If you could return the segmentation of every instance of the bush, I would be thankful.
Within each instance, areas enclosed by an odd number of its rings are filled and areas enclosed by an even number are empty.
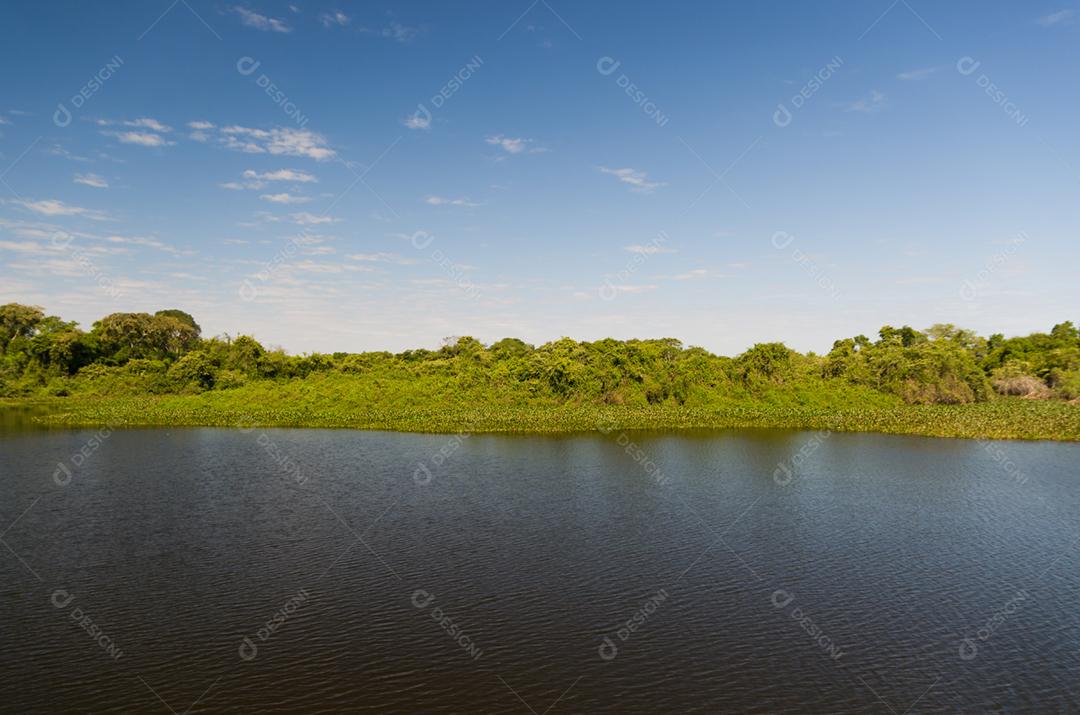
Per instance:
[[[1051,391],[1043,381],[1032,375],[1025,372],[1024,366],[1017,362],[1011,362],[992,372],[991,382],[996,392],[1003,395],[1025,397],[1035,399],[1044,399],[1051,396]]]
[[[167,374],[169,382],[180,392],[197,392],[212,389],[216,379],[217,367],[209,355],[201,351],[194,351],[185,355],[170,367]]]

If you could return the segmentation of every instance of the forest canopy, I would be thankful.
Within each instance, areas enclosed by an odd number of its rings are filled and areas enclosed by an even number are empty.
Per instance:
[[[302,380],[318,373],[362,378],[389,395],[419,390],[450,389],[480,400],[487,393],[504,401],[638,406],[662,404],[704,406],[729,398],[767,400],[779,393],[794,393],[807,402],[820,392],[851,388],[853,397],[876,393],[911,404],[955,404],[990,401],[999,395],[1066,400],[1080,400],[1080,332],[1072,322],[1058,323],[1048,332],[1007,338],[1000,334],[984,337],[950,324],[936,324],[924,330],[884,325],[874,339],[862,335],[836,340],[827,355],[801,354],[778,342],[757,344],[732,359],[670,339],[576,341],[566,337],[537,347],[511,337],[486,345],[471,337],[450,338],[439,350],[292,355],[266,348],[250,336],[204,338],[194,317],[175,308],[149,313],[112,313],[95,322],[88,332],[38,307],[11,303],[0,307],[0,397],[50,397],[83,394],[169,395],[224,391],[255,383]]]

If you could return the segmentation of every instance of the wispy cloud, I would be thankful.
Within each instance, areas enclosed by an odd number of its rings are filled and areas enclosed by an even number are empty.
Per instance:
[[[315,215],[308,212],[298,212],[290,215],[291,221],[296,224],[301,225],[317,225],[337,222],[339,219],[324,215]]]
[[[155,133],[130,131],[131,132],[102,132],[104,135],[116,137],[121,143],[132,144],[141,146],[152,147],[170,146],[175,144],[175,142],[169,141],[160,135]]]
[[[324,27],[339,26],[343,27],[348,25],[351,21],[350,17],[340,11],[335,11],[333,12],[325,12],[319,15],[319,20]]]
[[[145,237],[132,237],[112,235],[99,239],[109,243],[147,247],[152,248],[167,253],[181,255],[188,255],[192,251],[181,251],[157,239]]]
[[[547,151],[545,148],[529,146],[534,143],[534,139],[507,137],[503,135],[493,135],[485,138],[486,143],[500,147],[509,154],[538,153]]]
[[[108,188],[109,185],[106,179],[98,175],[91,173],[85,174],[76,174],[73,179],[75,183],[85,185],[96,188]]]
[[[382,36],[401,43],[409,43],[423,32],[423,28],[406,26],[396,21],[392,21],[388,26],[384,27],[381,31]]]
[[[614,289],[618,293],[634,294],[643,293],[655,290],[657,286],[653,284],[624,284],[616,285],[608,284],[610,288]]]
[[[1066,21],[1072,18],[1074,14],[1073,9],[1062,9],[1062,10],[1039,17],[1035,22],[1044,27],[1050,27]]]
[[[312,183],[317,182],[316,177],[309,173],[300,170],[288,169],[282,169],[259,174],[253,170],[245,170],[243,173],[243,178],[264,181],[288,181],[300,183]]]
[[[939,66],[937,67],[932,67],[920,69],[899,73],[896,78],[905,81],[915,81],[924,79],[936,73],[943,68]]]
[[[430,127],[431,121],[429,117],[420,116],[419,112],[403,119],[402,124],[409,129],[420,130],[425,130]]]
[[[216,128],[213,123],[206,121],[193,121],[186,124],[192,130],[188,136],[192,140],[204,143],[210,140],[210,136],[206,131]]]
[[[631,186],[630,190],[639,193],[651,193],[657,188],[666,185],[662,182],[653,182],[649,181],[646,172],[629,168],[622,168],[614,169],[601,166],[597,168],[603,173],[615,176],[622,182]]]
[[[865,113],[876,113],[885,107],[885,95],[881,92],[877,90],[872,90],[869,95],[860,99],[847,103],[844,107],[846,111]]]
[[[66,204],[59,200],[49,199],[34,201],[14,198],[11,202],[38,214],[51,217],[64,216],[78,216],[96,220],[108,220],[106,212]]]
[[[683,273],[671,275],[665,275],[655,276],[655,279],[662,280],[685,281],[708,277],[711,273],[706,269],[692,269]]]
[[[461,198],[453,199],[437,196],[427,196],[424,200],[427,204],[436,206],[445,205],[468,207],[475,207],[483,205],[472,201],[467,198]]]
[[[398,254],[382,252],[366,254],[362,253],[345,255],[345,258],[352,260],[363,262],[386,262],[395,263],[401,265],[412,265],[417,262],[413,259],[404,258]]]
[[[148,118],[144,117],[133,120],[123,121],[124,126],[142,129],[147,129],[161,133],[167,133],[172,131],[172,127],[166,125],[153,118]]]
[[[291,32],[292,28],[287,25],[281,20],[262,15],[242,6],[236,6],[233,9],[240,18],[242,24],[262,31],[285,33]]]
[[[319,134],[306,130],[278,127],[270,130],[266,130],[233,125],[221,128],[219,141],[230,149],[247,153],[267,153],[275,155],[301,156],[320,161],[331,159],[337,156],[336,152],[328,146],[326,139]]]
[[[644,255],[675,253],[675,250],[655,245],[647,245],[633,244],[631,245],[623,246],[623,250],[633,253]]]
[[[47,152],[49,155],[61,157],[72,161],[85,162],[92,161],[89,157],[82,156],[74,154],[59,144],[54,144]]]
[[[312,200],[310,197],[294,195],[286,192],[274,194],[266,194],[260,195],[260,198],[270,202],[282,204],[291,204],[306,203]]]

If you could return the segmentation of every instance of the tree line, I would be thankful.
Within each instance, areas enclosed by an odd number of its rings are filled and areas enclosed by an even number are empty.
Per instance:
[[[399,390],[416,378],[437,379],[448,387],[476,395],[499,389],[526,399],[601,404],[708,404],[727,397],[767,398],[776,391],[794,391],[807,397],[848,385],[890,396],[911,404],[954,404],[987,401],[1000,395],[1044,399],[1080,400],[1080,332],[1071,321],[1057,324],[1048,332],[1008,338],[1001,334],[984,337],[950,324],[938,324],[924,330],[883,326],[874,340],[864,335],[836,340],[828,354],[799,353],[778,342],[757,344],[736,357],[723,357],[672,339],[575,341],[566,337],[537,347],[511,337],[486,345],[471,337],[449,338],[439,350],[292,355],[266,348],[250,336],[204,338],[193,316],[173,308],[150,313],[112,313],[95,322],[89,332],[38,307],[12,303],[0,307],[0,397],[61,396],[108,389],[109,394],[188,394],[237,388],[254,383],[303,379],[316,373],[366,378],[383,390]]]

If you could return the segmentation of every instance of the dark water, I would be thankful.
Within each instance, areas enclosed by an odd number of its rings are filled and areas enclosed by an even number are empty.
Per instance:
[[[0,433],[0,621],[3,639],[0,711],[14,713],[551,713],[964,713],[1080,711],[1080,444],[974,442],[871,435],[750,431],[701,434],[597,434],[567,437],[438,436],[315,430],[19,431]]]

